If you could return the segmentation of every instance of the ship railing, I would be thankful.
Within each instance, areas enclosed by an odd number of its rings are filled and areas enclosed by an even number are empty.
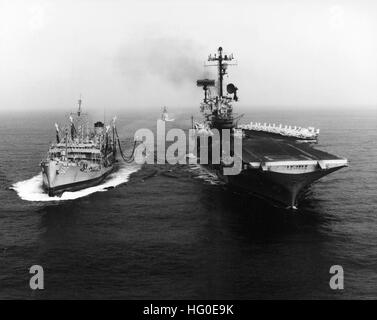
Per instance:
[[[310,139],[317,139],[319,134],[320,130],[313,127],[304,128],[295,126],[287,125],[283,126],[282,124],[276,125],[274,122],[273,124],[269,123],[265,123],[255,122],[257,123],[250,122],[250,124],[239,125],[238,128],[246,130],[259,131],[273,133],[285,136],[295,137],[299,138]]]

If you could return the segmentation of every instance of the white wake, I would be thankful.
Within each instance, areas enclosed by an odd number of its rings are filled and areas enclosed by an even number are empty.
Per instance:
[[[140,166],[133,164],[131,165],[126,165],[120,168],[115,172],[109,175],[109,177],[100,185],[72,192],[64,192],[61,196],[49,197],[43,189],[42,186],[42,174],[37,175],[27,180],[20,181],[12,185],[11,189],[15,190],[20,198],[27,201],[55,201],[72,200],[83,197],[96,192],[103,192],[108,190],[108,188],[116,187],[117,186],[128,181],[131,174],[139,170]]]
[[[207,183],[214,185],[222,185],[225,183],[219,179],[215,173],[211,172],[208,170],[203,166],[199,164],[190,164],[189,167],[190,171],[194,173],[195,175],[195,179],[203,180],[206,184]]]

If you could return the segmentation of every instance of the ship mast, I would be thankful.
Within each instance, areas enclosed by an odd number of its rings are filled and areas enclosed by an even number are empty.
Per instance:
[[[234,123],[233,111],[231,103],[234,101],[238,101],[237,92],[238,88],[232,83],[228,83],[226,87],[226,94],[224,91],[223,85],[224,75],[226,75],[228,66],[237,64],[230,62],[234,59],[233,54],[228,55],[223,53],[222,47],[218,47],[217,54],[207,56],[210,63],[205,64],[205,66],[216,66],[218,70],[218,81],[217,86],[218,92],[216,96],[212,97],[208,92],[209,88],[207,87],[215,86],[215,80],[211,80],[207,79],[197,80],[197,86],[203,88],[204,92],[204,99],[201,105],[201,111],[209,122],[211,127],[224,129],[227,128],[234,128],[235,124]],[[229,94],[233,94],[233,96],[228,96]],[[213,64],[210,62],[216,62]]]
[[[209,54],[208,61],[217,61],[218,73],[218,78],[219,82],[218,89],[218,94],[220,98],[223,97],[223,78],[226,73],[227,66],[230,65],[227,61],[231,61],[234,59],[232,54],[228,56],[229,55],[223,55],[223,51],[222,47],[218,47],[218,56],[215,54],[214,56],[210,55]]]
[[[78,101],[78,107],[79,105],[77,115],[80,116],[81,114],[81,106],[82,102],[81,95],[80,93],[80,97]]]

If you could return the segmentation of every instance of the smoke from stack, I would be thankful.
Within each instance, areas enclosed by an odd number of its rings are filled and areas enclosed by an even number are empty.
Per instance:
[[[141,37],[143,39],[128,44],[122,48],[118,57],[116,66],[119,70],[129,82],[139,85],[144,81],[151,78],[156,78],[169,83],[175,86],[180,86],[186,84],[195,85],[197,79],[205,77],[210,77],[209,70],[204,70],[204,63],[201,46],[190,40],[186,40],[174,37],[155,38]]]

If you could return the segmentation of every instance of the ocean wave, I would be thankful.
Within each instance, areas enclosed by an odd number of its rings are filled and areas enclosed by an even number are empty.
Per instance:
[[[195,179],[198,179],[203,181],[206,183],[213,185],[223,185],[224,183],[223,181],[219,179],[215,173],[211,172],[201,165],[199,164],[194,164],[189,166],[191,172],[195,174]]]
[[[72,200],[87,196],[96,192],[104,192],[111,188],[113,188],[128,181],[131,174],[139,170],[140,166],[134,164],[122,166],[118,171],[111,173],[105,181],[99,185],[72,192],[65,192],[60,196],[49,197],[42,187],[42,174],[39,174],[27,180],[21,181],[15,183],[9,188],[15,190],[20,198],[27,201],[35,201],[39,202]]]

